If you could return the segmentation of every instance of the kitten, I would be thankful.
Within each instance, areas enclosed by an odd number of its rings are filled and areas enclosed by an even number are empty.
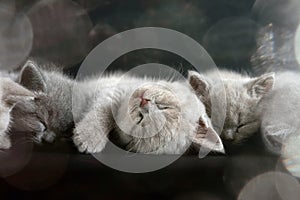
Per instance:
[[[0,131],[0,149],[9,149],[11,146],[11,142],[8,133],[11,123],[12,120],[14,120],[12,116],[11,115],[11,111],[15,105],[19,102],[25,101],[24,102],[32,100],[34,98],[34,94],[9,78],[0,77]],[[1,71],[1,75],[3,74]]]
[[[258,108],[258,112],[261,117],[261,132],[263,141],[266,147],[270,152],[281,156],[281,161],[289,172],[293,175],[299,177],[300,173],[299,167],[300,163],[299,154],[300,156],[300,111],[300,72],[278,72],[276,75],[276,80],[274,89],[267,94],[262,100]]]
[[[211,106],[219,106],[220,112],[224,109],[221,108],[224,107],[226,113],[224,114],[225,120],[224,125],[221,133],[221,137],[224,141],[228,141],[232,144],[239,144],[259,130],[260,124],[260,120],[259,115],[256,111],[258,104],[265,95],[272,90],[274,82],[274,73],[265,74],[259,77],[254,77],[254,78],[236,73],[223,70],[218,71],[213,71],[203,74],[199,74],[195,72],[189,72],[189,80],[194,84],[191,84],[198,96],[204,103],[206,106],[207,112],[210,117],[213,113],[212,110],[215,109]],[[213,112],[218,114],[218,109]],[[226,95],[219,95],[223,93]]]
[[[76,125],[73,138],[75,144],[81,152],[95,153],[103,150],[108,140],[108,134],[112,133],[118,144],[127,150],[134,152],[160,154],[177,154],[184,153],[191,144],[193,142],[201,146],[215,151],[224,152],[222,144],[219,137],[212,127],[210,120],[206,114],[204,106],[196,97],[187,84],[183,82],[171,82],[160,80],[143,79],[135,77],[125,77],[112,75],[105,78],[100,78],[99,81],[93,83],[95,88],[98,86],[95,98],[89,109],[80,121]]]
[[[299,73],[291,72],[280,72],[276,74],[276,83],[273,90],[266,95],[262,100],[257,110],[257,111],[261,117],[261,131],[263,140],[267,147],[270,151],[277,154],[281,154],[281,148],[285,145],[288,138],[293,137],[299,137],[300,125],[299,121],[300,117],[300,80],[299,82],[300,75]]]
[[[19,83],[36,94],[34,101],[21,102],[13,109],[12,114],[15,119],[12,128],[12,130],[17,132],[32,133],[34,141],[40,144],[43,140],[47,142],[53,142],[56,136],[61,136],[74,126],[72,112],[72,89],[74,84],[73,80],[58,71],[55,66],[47,66],[53,69],[47,70],[40,69],[33,61],[28,61],[23,67],[19,75]]]

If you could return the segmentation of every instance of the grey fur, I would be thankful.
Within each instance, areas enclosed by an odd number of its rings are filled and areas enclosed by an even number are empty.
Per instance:
[[[195,85],[194,89],[198,90],[197,94],[202,101],[206,104],[207,113],[211,114],[212,107],[210,103],[212,99],[215,101],[215,105],[220,106],[220,110],[224,106],[226,109],[225,121],[221,136],[222,140],[227,140],[234,144],[238,144],[252,135],[259,130],[260,124],[259,116],[256,112],[256,108],[263,96],[272,89],[274,81],[274,73],[265,74],[259,77],[251,78],[248,76],[223,70],[218,71],[211,71],[201,75],[194,72],[190,75],[190,80],[194,79]],[[225,89],[226,99],[222,98],[224,95],[219,96]],[[217,82],[221,79],[221,83]],[[198,84],[202,87],[197,87]]]
[[[35,93],[36,97],[34,101],[28,102],[22,102],[18,103],[12,113],[13,117],[14,115],[13,131],[20,131],[28,133],[34,133],[34,140],[39,143],[43,140],[50,142],[52,142],[57,134],[62,134],[73,126],[72,105],[72,97],[71,93],[73,87],[74,81],[58,72],[57,70],[43,70],[36,66],[35,62],[29,61],[24,66],[20,74],[19,80],[22,85]]]
[[[12,80],[10,78],[6,78],[0,77],[0,149],[7,149],[11,147],[11,142],[8,134],[7,134],[10,128],[12,119],[11,112],[11,111],[15,106],[19,102],[25,102],[33,100],[34,96],[34,94],[20,85],[16,83]]]

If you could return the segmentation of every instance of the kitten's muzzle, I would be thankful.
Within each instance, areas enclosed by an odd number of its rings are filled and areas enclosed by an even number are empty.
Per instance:
[[[227,140],[230,140],[231,141],[235,139],[236,131],[232,129],[228,130],[227,129],[224,133],[223,137]]]
[[[145,97],[141,97],[140,107],[142,108],[146,106],[150,100],[148,99],[143,98]]]

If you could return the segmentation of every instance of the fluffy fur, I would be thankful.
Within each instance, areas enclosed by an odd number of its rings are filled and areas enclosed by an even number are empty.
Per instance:
[[[218,106],[218,109],[213,112],[215,113],[221,112],[225,109],[225,121],[221,135],[221,139],[229,141],[233,144],[238,144],[258,131],[260,126],[260,120],[259,116],[256,112],[256,108],[263,96],[273,89],[274,77],[274,73],[265,74],[259,77],[251,78],[251,77],[228,71],[221,70],[219,71],[213,71],[203,74],[199,74],[195,72],[190,72],[189,78],[192,83],[193,87],[197,92],[198,97],[205,103],[207,111],[210,117],[213,113],[212,110],[215,109],[211,106]],[[221,94],[225,93],[225,97]]]
[[[53,66],[51,70],[43,70],[37,67],[34,62],[28,61],[20,72],[19,82],[25,87],[35,93],[36,99],[30,102],[21,102],[13,109],[12,114],[14,117],[14,122],[12,128],[13,131],[29,133],[32,133],[34,140],[38,143],[43,141],[52,142],[58,134],[60,136],[73,127],[72,104],[72,90],[74,81],[58,72]]]
[[[287,145],[286,142],[288,138],[293,137],[299,137],[300,123],[299,124],[300,114],[299,112],[300,108],[300,80],[299,82],[300,75],[299,73],[291,72],[280,72],[276,74],[276,83],[273,90],[266,95],[262,100],[257,110],[258,113],[261,117],[261,129],[263,140],[269,150],[280,155],[282,146]]]
[[[42,70],[32,62],[28,62],[23,68],[20,75],[20,83],[35,93],[36,97],[34,102],[19,104],[14,113],[18,118],[14,128],[35,133],[35,139],[39,142],[43,140],[50,142],[54,139],[55,135],[60,134],[71,128],[75,121],[75,126],[73,138],[74,143],[81,152],[93,153],[102,151],[108,140],[108,134],[113,132],[117,143],[129,151],[148,153],[183,153],[192,142],[212,150],[223,152],[223,146],[217,134],[213,129],[204,107],[187,84],[182,82],[171,82],[160,80],[159,81],[118,74],[113,74],[102,77],[96,77],[77,82],[55,71]],[[142,100],[147,103],[140,104]]]
[[[28,90],[13,81],[12,79],[8,78],[0,77],[0,149],[7,149],[11,147],[11,142],[8,133],[12,118],[11,113],[11,111],[18,102],[25,102],[32,101],[34,97],[34,94]]]
[[[78,147],[79,151],[92,153],[101,152],[105,146],[108,140],[107,136],[110,132],[114,131],[116,142],[127,150],[135,152],[162,154],[175,154],[182,153],[194,142],[204,147],[217,151],[223,152],[223,147],[218,136],[212,127],[203,105],[196,97],[187,84],[182,82],[169,82],[161,80],[156,81],[149,79],[143,79],[135,77],[125,77],[113,75],[105,78],[101,78],[93,83],[89,82],[88,84],[93,85],[96,90],[93,103],[84,116],[76,125],[73,138],[74,142]],[[78,109],[82,106],[74,106]],[[80,90],[80,86],[76,87]],[[76,113],[83,113],[79,111]],[[199,119],[201,122],[199,126]]]

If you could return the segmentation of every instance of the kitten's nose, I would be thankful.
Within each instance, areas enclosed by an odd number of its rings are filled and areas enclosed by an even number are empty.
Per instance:
[[[230,140],[234,140],[235,135],[235,131],[233,130],[227,130],[224,134],[225,139]]]
[[[148,104],[149,100],[142,97],[141,96],[141,100],[140,107],[143,107]]]

